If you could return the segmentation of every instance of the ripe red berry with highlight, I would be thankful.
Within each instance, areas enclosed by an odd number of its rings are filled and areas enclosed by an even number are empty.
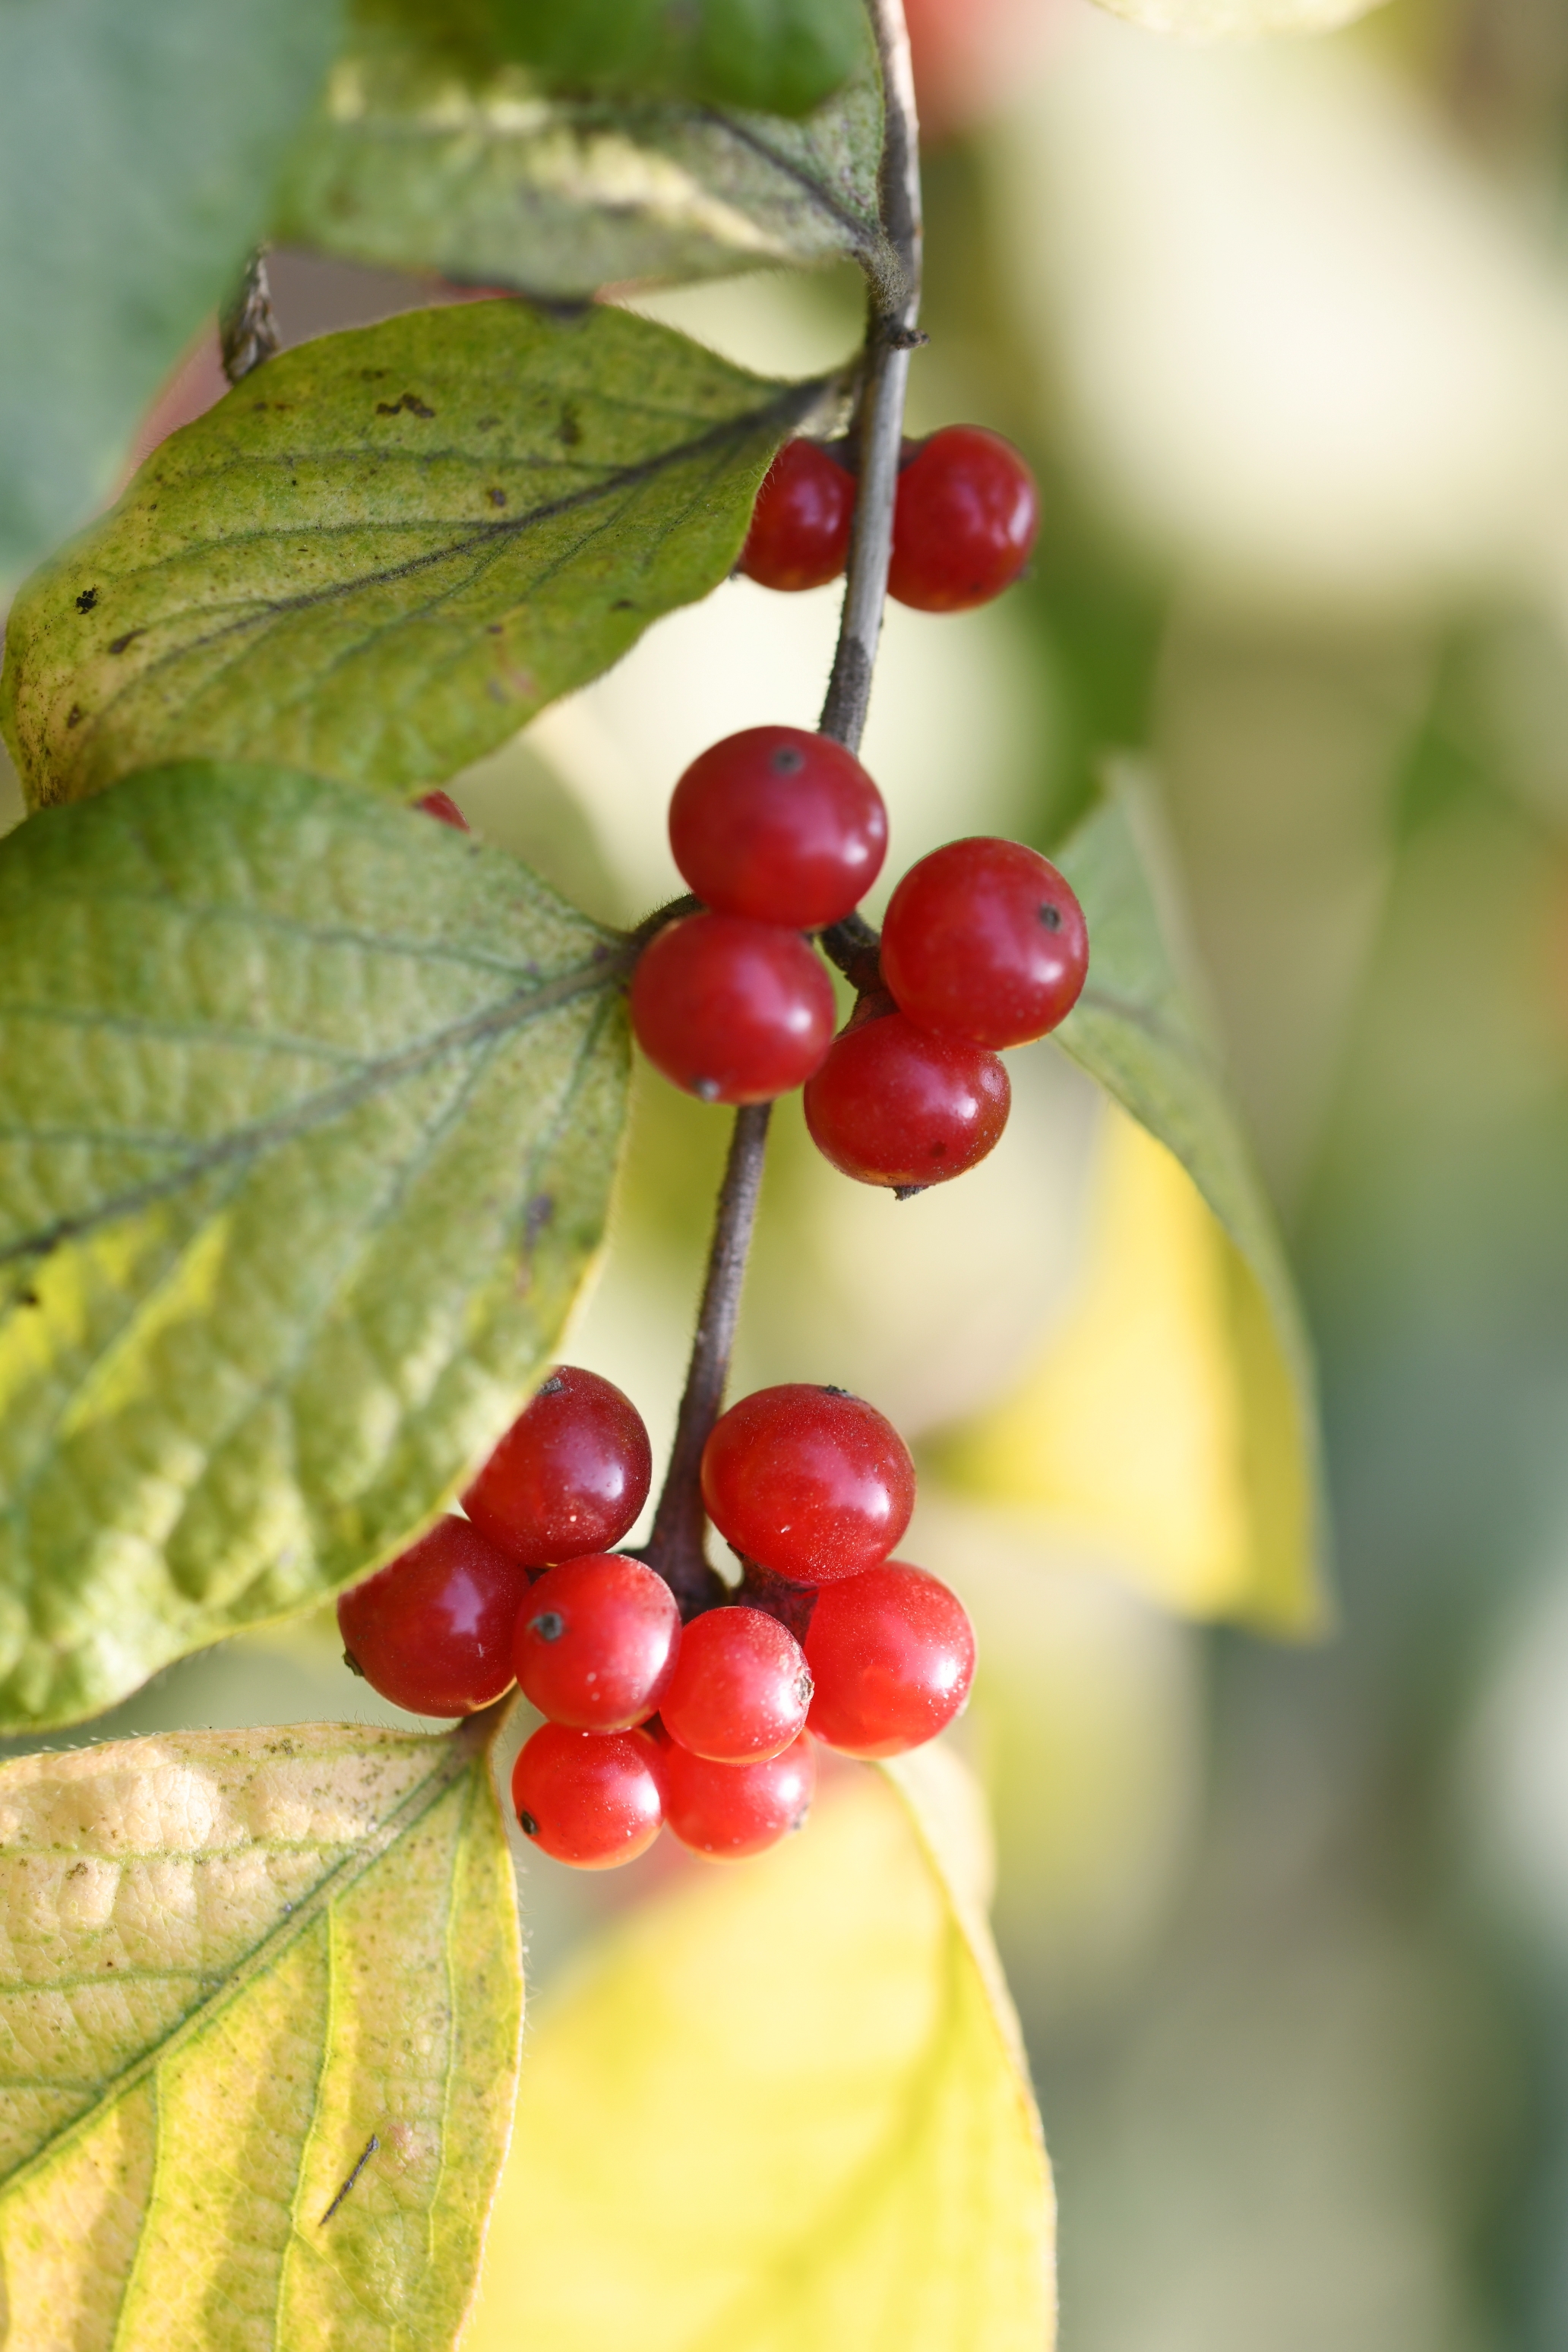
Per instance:
[[[837,1389],[786,1383],[757,1391],[741,1400],[721,1417],[708,1438],[701,1463],[701,1489],[710,1518],[736,1550],[785,1579],[814,1584],[856,1574],[883,1559],[906,1529],[913,1507],[916,1473],[908,1450],[890,1423],[871,1405]]]
[[[875,783],[853,754],[826,736],[795,727],[767,726],[742,730],[709,748],[686,770],[674,789],[669,813],[669,837],[677,867],[694,893],[713,909],[797,929],[818,929],[847,916],[874,882],[884,861],[888,832],[886,810]]]
[[[682,1846],[713,1860],[739,1860],[759,1853],[804,1825],[815,1789],[816,1765],[811,1738],[805,1733],[773,1758],[743,1764],[724,1764],[699,1758],[672,1741],[661,1749],[665,1822]]]
[[[440,822],[466,833],[470,830],[468,822],[455,803],[445,791],[438,790],[423,796],[415,803],[417,808]]]
[[[611,1382],[578,1367],[559,1366],[546,1379],[486,1463],[462,1499],[469,1519],[530,1568],[575,1556],[610,1550],[633,1526],[646,1500],[653,1475],[651,1449],[646,1425],[629,1399]]]
[[[462,1717],[489,1704],[509,1689],[513,1678],[512,1630],[529,1585],[523,1567],[463,1518],[447,1517],[382,1570],[339,1598],[337,1614],[347,1662],[384,1696],[415,1713],[440,1717]]]
[[[835,1011],[831,983],[821,961],[799,932],[731,915],[706,912],[674,921],[656,935],[637,961],[629,995],[634,1033],[647,1055],[671,1082],[706,1101],[740,1105],[768,1100],[802,1084],[822,1062],[831,1040]]]
[[[816,1685],[808,1723],[813,1733],[836,1748],[868,1759],[896,1755],[929,1740],[958,1714],[967,1697],[974,1666],[974,1640],[968,1616],[956,1595],[937,1579],[903,1562],[889,1560],[818,1593],[804,1644]]]
[[[948,844],[918,862],[900,880],[887,910],[880,948],[882,978],[903,1013],[921,1029],[996,1049],[1026,1043],[1054,1029],[1070,1011],[1084,985],[1089,961],[1088,930],[1077,897],[1051,861],[1020,843],[973,836]]]
[[[524,1833],[554,1859],[585,1869],[605,1869],[634,1860],[652,1844],[662,1824],[661,1759],[656,1742],[641,1730],[595,1735],[547,1723],[533,1733],[517,1756],[510,1782],[513,1805]]]
[[[842,1172],[860,1181],[911,1192],[961,1174],[983,1160],[1001,1137],[1010,1108],[1010,1085],[1005,1066],[993,1052],[965,1041],[932,1035],[894,1010],[845,1029],[804,1091],[806,1127],[821,1152]]]
[[[680,1631],[679,1609],[668,1585],[641,1562],[616,1554],[595,1554],[558,1563],[535,1580],[516,1614],[513,1665],[522,1693],[552,1721],[574,1729],[607,1732],[633,1727],[652,1715],[672,1674]]]
[[[1028,561],[1038,529],[1038,500],[1033,476],[1017,450],[1000,436],[979,427],[954,425],[931,435],[900,470],[895,503],[888,592],[903,604],[926,612],[955,612],[987,603],[1017,578]]]
[[[697,1617],[683,1630],[677,1664],[659,1702],[660,1719],[672,1740],[689,1752],[712,1762],[735,1765],[780,1754],[804,1729],[813,1685],[804,1654],[794,1635],[775,1617],[746,1605],[720,1606]]]
[[[826,583],[843,573],[847,561],[857,488],[855,476],[821,443],[800,438],[784,444],[762,483],[738,569],[769,589],[795,592]]]

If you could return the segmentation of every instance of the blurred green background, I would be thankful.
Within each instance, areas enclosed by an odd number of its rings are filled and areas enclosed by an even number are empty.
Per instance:
[[[1232,1072],[1295,1257],[1320,1354],[1335,1533],[1339,1628],[1321,1646],[1282,1650],[1202,1622],[1203,1579],[978,1483],[946,1486],[934,1446],[910,1552],[956,1582],[981,1626],[984,1680],[962,1735],[992,1787],[999,1838],[998,1933],[1027,2035],[1058,2180],[1066,2352],[1553,2352],[1568,2339],[1568,23],[1563,0],[1396,0],[1352,31],[1315,42],[1200,50],[1161,41],[1066,0],[923,0],[911,12],[929,125],[929,348],[915,361],[913,429],[967,416],[1011,434],[1040,469],[1047,520],[1034,578],[990,611],[943,620],[892,609],[866,754],[893,812],[895,871],[955,832],[1001,829],[1049,845],[1088,799],[1108,748],[1139,754],[1157,782]],[[1094,1091],[1047,1044],[1013,1056],[1017,1110],[1002,1149],[964,1183],[901,1206],[835,1178],[784,1109],[743,1326],[740,1382],[809,1376],[866,1391],[918,1440],[989,1429],[1030,1387],[1078,1300],[1115,1149]],[[662,834],[668,787],[698,748],[743,723],[813,719],[836,627],[834,591],[784,600],[734,581],[454,787],[468,816],[598,913],[630,919],[679,888]],[[668,1437],[725,1123],[646,1079],[610,1252],[568,1352],[618,1380]],[[100,1731],[374,1713],[322,1623],[235,1643],[165,1675]],[[757,276],[640,306],[758,365],[803,371],[837,360],[858,332],[855,284]],[[522,1883],[537,1979],[604,1916],[658,1883],[657,1865],[584,1881],[529,1854]],[[287,340],[431,299],[431,289],[288,254],[273,271]],[[220,388],[205,345],[161,413],[165,427]],[[1195,1325],[1166,1373],[1200,1402],[1212,1376]],[[1131,1463],[1158,1439],[1140,1385],[1114,1434]]]

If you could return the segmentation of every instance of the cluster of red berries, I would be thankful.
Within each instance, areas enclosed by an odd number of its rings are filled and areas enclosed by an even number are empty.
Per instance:
[[[1029,560],[1038,528],[1038,504],[1033,478],[1019,453],[1000,436],[978,427],[954,425],[903,447],[892,522],[889,592],[905,604],[929,613],[964,610],[990,601],[1020,576]],[[785,444],[763,481],[739,564],[745,575],[774,590],[799,591],[829,583],[846,569],[857,491],[852,446],[797,440]]]
[[[702,1492],[710,1518],[746,1562],[745,1600],[709,1609],[684,1624],[669,1586],[640,1559],[608,1549],[631,1528],[648,1493],[652,1457],[641,1416],[618,1389],[590,1372],[562,1366],[547,1380],[463,1496],[468,1517],[449,1517],[337,1604],[347,1663],[394,1702],[426,1715],[463,1716],[497,1700],[514,1681],[547,1719],[518,1754],[512,1798],[523,1831],[554,1858],[584,1867],[603,1868],[636,1858],[667,1824],[682,1845],[710,1857],[735,1859],[760,1852],[804,1822],[815,1785],[814,1739],[859,1758],[893,1756],[934,1736],[963,1706],[973,1668],[973,1637],[961,1602],[938,1580],[887,1556],[908,1525],[914,1496],[914,1465],[895,1430],[875,1409],[838,1390],[788,1385],[752,1393],[719,1419],[702,1457]]]
[[[879,874],[887,847],[887,813],[874,782],[847,749],[821,734],[780,725],[742,730],[704,751],[681,776],[672,798],[668,827],[676,864],[705,910],[669,921],[646,947],[632,979],[630,1013],[639,1045],[667,1077],[709,1102],[760,1102],[803,1085],[807,1128],[833,1165],[857,1180],[910,1192],[973,1168],[998,1141],[1010,1108],[1010,1082],[995,1050],[1040,1037],[1066,1017],[1088,971],[1088,935],[1077,898],[1051,862],[1021,844],[979,836],[950,844],[914,865],[894,890],[880,943],[880,985],[863,992],[843,1033],[833,1037],[834,999],[827,971],[806,935],[847,918]]]

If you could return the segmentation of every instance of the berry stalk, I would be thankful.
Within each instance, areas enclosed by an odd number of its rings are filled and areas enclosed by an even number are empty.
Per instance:
[[[819,730],[855,751],[863,734],[887,590],[910,355],[918,343],[922,244],[918,126],[910,49],[901,0],[869,0],[884,89],[884,135],[879,183],[883,226],[900,266],[899,287],[874,286],[869,293],[864,372],[858,419],[858,483],[839,634]],[[762,1180],[771,1104],[742,1106],[736,1115],[672,1453],[645,1559],[670,1585],[686,1618],[724,1598],[724,1585],[706,1559],[700,1469],[704,1445],[721,1408]]]

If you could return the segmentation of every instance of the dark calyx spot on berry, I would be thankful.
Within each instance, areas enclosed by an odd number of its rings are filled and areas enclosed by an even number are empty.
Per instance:
[[[80,614],[89,613],[95,606],[98,601],[98,592],[96,588],[88,588],[75,598],[76,607]]]
[[[561,1638],[565,1630],[565,1622],[562,1612],[555,1611],[544,1611],[530,1620],[528,1630],[535,1633],[543,1641],[552,1643]]]
[[[691,1091],[701,1100],[710,1102],[718,1099],[721,1092],[720,1081],[710,1078],[699,1078],[693,1081]]]
[[[1053,931],[1059,930],[1062,924],[1062,916],[1058,908],[1050,902],[1045,902],[1039,908],[1039,918],[1045,927]]]
[[[894,1199],[899,1202],[904,1202],[919,1196],[930,1187],[921,1184],[892,1187]]]
[[[798,1702],[803,1708],[808,1707],[815,1692],[815,1685],[809,1668],[804,1666],[795,1681],[794,1688]]]
[[[365,1678],[363,1669],[351,1652],[345,1648],[342,1654],[343,1663],[353,1675],[362,1679]]]
[[[771,755],[769,764],[774,772],[783,775],[799,773],[805,764],[805,754],[797,745],[783,745],[776,748]]]
[[[841,1387],[830,1384],[819,1384],[821,1393],[840,1398],[849,1398],[853,1392]]]
[[[563,1379],[559,1373],[555,1373],[543,1382],[537,1392],[541,1396],[553,1396],[563,1392],[566,1385]]]
[[[521,1828],[529,1837],[536,1837],[539,1833],[539,1823],[533,1816],[525,1811],[520,1811],[518,1816]]]

